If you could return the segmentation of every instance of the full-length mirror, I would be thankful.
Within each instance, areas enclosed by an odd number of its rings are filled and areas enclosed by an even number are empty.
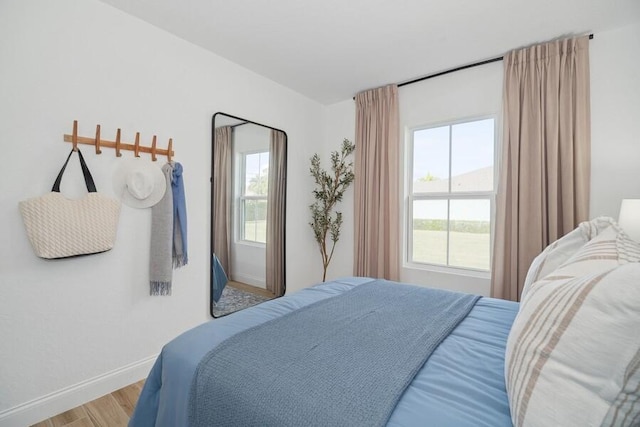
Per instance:
[[[286,289],[285,276],[285,230],[287,135],[284,131],[224,113],[215,113],[212,122],[211,241],[210,309],[212,317],[220,317],[283,295]]]

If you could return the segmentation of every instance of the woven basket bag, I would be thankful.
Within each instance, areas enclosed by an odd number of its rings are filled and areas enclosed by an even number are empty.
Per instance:
[[[113,248],[116,238],[120,209],[120,202],[97,193],[92,176],[79,149],[78,154],[88,194],[80,199],[69,199],[60,193],[60,185],[63,173],[74,151],[72,150],[57,177],[51,192],[43,196],[19,202],[19,207],[30,242],[37,256],[46,259],[64,258],[105,252]]]

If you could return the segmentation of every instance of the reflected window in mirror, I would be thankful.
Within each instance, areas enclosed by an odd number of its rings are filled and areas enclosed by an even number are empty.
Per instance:
[[[269,151],[265,151],[254,153],[240,153],[241,163],[243,166],[239,182],[243,183],[238,199],[240,217],[238,223],[240,227],[236,230],[240,235],[241,241],[255,243],[266,244],[266,224],[267,218]]]
[[[219,317],[283,295],[286,289],[285,276],[285,230],[287,137],[284,131],[225,113],[216,113],[213,117],[211,213],[211,249],[210,304],[212,317]]]

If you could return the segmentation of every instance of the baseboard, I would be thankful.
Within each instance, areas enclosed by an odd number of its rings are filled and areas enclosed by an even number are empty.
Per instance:
[[[244,274],[232,274],[232,280],[247,284],[252,286],[261,288],[266,290],[266,283],[264,277],[258,277],[250,275]]]
[[[0,412],[0,427],[29,426],[93,400],[145,378],[148,374],[158,355],[155,355],[141,360],[93,378],[62,389],[41,397]]]

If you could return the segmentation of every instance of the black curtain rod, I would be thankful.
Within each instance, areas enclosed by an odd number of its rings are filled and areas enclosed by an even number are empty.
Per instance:
[[[407,85],[408,85],[430,79],[436,77],[459,71],[470,68],[495,62],[502,61],[504,56],[501,56],[490,59],[466,65],[447,70],[418,78],[408,81],[397,84],[398,88]],[[589,34],[589,38],[590,40],[594,38],[594,34]],[[355,97],[352,98],[355,99]]]
[[[447,70],[433,74],[418,78],[405,82],[397,84],[398,88],[407,85],[408,85],[440,76],[455,72],[474,67],[503,60],[502,56],[490,59],[466,65]]]

